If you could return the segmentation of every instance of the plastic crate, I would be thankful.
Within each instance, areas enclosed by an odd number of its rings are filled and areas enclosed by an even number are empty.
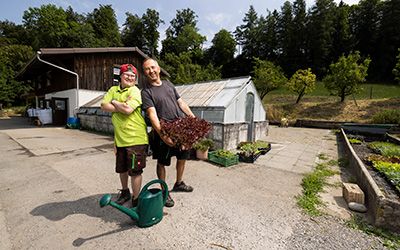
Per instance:
[[[236,155],[230,158],[226,158],[220,157],[215,154],[215,152],[209,152],[208,155],[208,160],[221,166],[226,167],[238,164],[238,155]]]

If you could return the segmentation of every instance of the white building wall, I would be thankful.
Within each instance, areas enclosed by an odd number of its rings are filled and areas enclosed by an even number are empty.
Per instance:
[[[76,104],[77,103],[76,98],[76,89],[71,89],[67,90],[56,92],[49,93],[45,95],[45,99],[50,99],[53,97],[64,98],[68,98],[68,117],[74,117],[76,113],[77,109]],[[103,91],[96,91],[92,90],[80,89],[79,92],[79,104],[77,105],[81,106],[92,100],[100,95],[106,93]]]

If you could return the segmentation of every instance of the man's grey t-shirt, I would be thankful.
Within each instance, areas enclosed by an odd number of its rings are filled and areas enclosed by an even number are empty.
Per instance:
[[[160,120],[172,121],[180,117],[184,117],[185,115],[179,106],[177,101],[180,97],[177,91],[173,85],[169,82],[163,80],[161,86],[154,86],[149,84],[147,88],[143,89],[141,93],[142,97],[142,106],[143,110],[147,110],[148,108],[153,107],[156,109],[157,115]]]

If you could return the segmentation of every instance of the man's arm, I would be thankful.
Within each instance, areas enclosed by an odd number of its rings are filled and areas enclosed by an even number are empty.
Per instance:
[[[170,146],[174,146],[174,144],[171,138],[170,137],[161,135],[161,127],[160,122],[157,115],[156,109],[154,107],[150,107],[146,109],[146,112],[151,122],[153,129],[159,134],[161,139],[168,145]]]
[[[111,103],[115,108],[117,112],[118,112],[128,115],[132,113],[133,112],[133,108],[131,108],[128,104],[114,100],[112,100]]]
[[[110,103],[103,103],[105,102],[101,103],[101,108],[103,111],[110,112],[117,112],[117,111],[114,105]]]
[[[184,102],[182,98],[179,98],[177,101],[179,106],[184,113],[188,116],[192,117],[196,117],[195,116],[188,105]]]
[[[133,110],[130,106],[125,103],[119,102],[115,100],[113,100],[109,103],[103,103],[101,104],[101,108],[103,111],[112,112],[119,112],[128,115],[132,113],[133,111]]]

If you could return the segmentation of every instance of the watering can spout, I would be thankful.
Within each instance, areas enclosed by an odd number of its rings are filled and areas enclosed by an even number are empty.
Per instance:
[[[106,194],[101,198],[100,203],[99,201],[101,207],[103,207],[109,205],[117,209],[126,214],[134,220],[137,221],[139,220],[139,216],[135,208],[130,209],[124,206],[118,204],[112,201],[111,200],[111,196],[110,194]]]

